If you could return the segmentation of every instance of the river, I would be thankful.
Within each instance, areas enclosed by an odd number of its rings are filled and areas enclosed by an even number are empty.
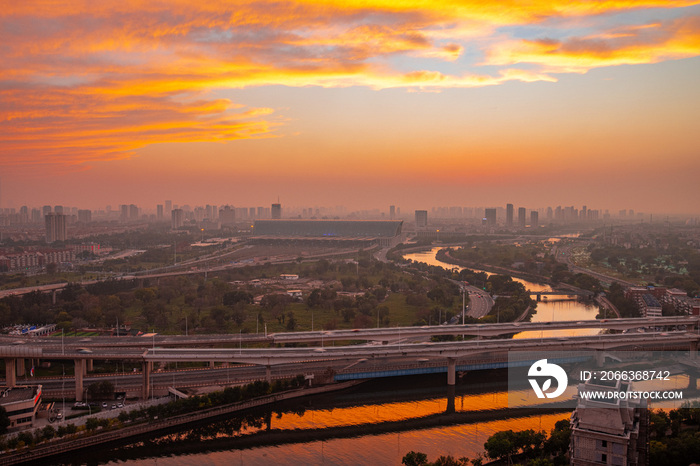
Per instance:
[[[543,301],[537,303],[537,311],[532,317],[531,322],[594,320],[599,311],[598,307],[593,304],[580,302],[575,300],[554,300],[557,298],[543,298]],[[591,335],[596,334],[600,331],[594,329],[573,329],[564,330],[533,332],[521,332],[513,338],[556,337]],[[436,258],[436,254],[441,248],[437,247],[427,251],[406,254],[404,258],[419,262],[423,262],[430,265],[439,266],[449,269],[456,268],[460,270],[464,268],[443,262]],[[549,285],[531,282],[516,277],[512,279],[523,284],[529,291],[553,291]],[[470,269],[479,272],[483,272],[490,276],[492,273],[484,270],[476,269]]]
[[[540,429],[550,431],[557,420],[569,418],[570,413],[542,410],[541,414],[524,416],[517,410],[507,410],[507,378],[504,370],[477,373],[469,377],[471,382],[458,384],[454,398],[454,414],[448,414],[448,396],[444,378],[423,376],[373,380],[352,389],[333,394],[320,395],[301,401],[278,404],[272,413],[261,410],[250,415],[249,419],[259,419],[239,429],[237,421],[218,421],[114,449],[71,456],[72,461],[89,463],[161,465],[358,465],[400,465],[404,455],[412,450],[426,453],[432,462],[440,455],[474,458],[483,451],[483,443],[495,432],[506,430]]]

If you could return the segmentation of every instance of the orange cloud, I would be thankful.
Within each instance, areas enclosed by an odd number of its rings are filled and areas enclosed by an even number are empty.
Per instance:
[[[511,65],[519,63],[535,63],[543,66],[547,73],[576,72],[585,72],[592,68],[606,66],[655,63],[666,60],[692,57],[700,54],[700,17],[688,17],[662,24],[657,23],[608,32],[595,36],[560,40],[550,39],[511,41],[497,45],[489,54],[486,63],[490,65]]]
[[[561,18],[596,19],[610,13],[633,12],[647,8],[673,9],[700,3],[696,0],[579,0],[485,2],[481,0],[321,0],[197,2],[191,0],[75,2],[11,2],[0,11],[0,36],[3,64],[0,75],[3,90],[0,105],[0,165],[48,163],[78,165],[95,160],[120,159],[143,145],[161,142],[218,141],[269,136],[278,123],[271,108],[245,108],[232,102],[207,97],[209,90],[268,85],[338,87],[349,86],[435,90],[446,88],[497,85],[507,81],[556,81],[555,73],[584,71],[596,66],[655,62],[700,54],[697,17],[613,31],[602,29],[592,36],[521,41],[498,31],[498,27],[540,24]],[[474,61],[474,50],[489,50],[484,64],[498,67],[486,73]],[[517,63],[535,63],[539,68],[518,69]]]
[[[149,144],[165,142],[221,141],[266,136],[273,125],[269,122],[253,119],[260,115],[270,115],[269,109],[251,109],[238,114],[232,111],[236,106],[225,100],[177,102],[169,96],[113,96],[80,90],[29,88],[14,88],[1,91],[0,124],[2,153],[0,163],[5,166],[20,165],[79,165],[98,160],[111,160],[129,157],[134,150]]]

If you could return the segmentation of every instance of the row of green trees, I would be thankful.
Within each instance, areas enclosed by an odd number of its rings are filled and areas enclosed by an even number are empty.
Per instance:
[[[484,446],[486,458],[493,460],[505,460],[509,464],[513,464],[514,458],[517,457],[517,464],[532,466],[555,466],[568,464],[565,456],[568,451],[571,433],[570,425],[568,420],[561,420],[556,423],[549,436],[543,431],[536,431],[531,429],[515,432],[511,430],[498,432],[489,437]],[[465,457],[455,458],[449,455],[442,455],[434,462],[429,462],[425,453],[411,451],[402,458],[402,463],[408,466],[466,466],[470,464],[474,466],[479,466],[483,464],[484,458],[480,455],[470,460]]]

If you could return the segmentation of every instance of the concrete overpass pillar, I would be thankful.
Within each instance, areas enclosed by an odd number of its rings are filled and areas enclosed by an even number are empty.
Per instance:
[[[695,359],[697,358],[698,348],[698,341],[694,341],[690,343],[689,354],[690,359]]]
[[[272,383],[271,371],[271,367],[270,365],[266,365],[266,380],[268,383]]]
[[[83,401],[83,378],[85,373],[85,369],[86,361],[83,359],[74,359],[75,367],[75,395],[76,401]]]
[[[209,367],[212,369],[216,368],[215,367],[215,361],[210,361],[209,363]]]
[[[688,374],[689,380],[687,389],[692,390],[696,390],[697,388],[697,376],[694,375],[694,374]]]
[[[145,400],[149,398],[150,394],[151,373],[152,369],[153,363],[148,361],[142,363],[143,378],[142,397]]]
[[[16,360],[16,372],[17,376],[21,377],[25,375],[26,373],[25,360],[24,358],[20,358]]]
[[[16,386],[16,358],[5,358],[5,383],[8,388],[12,388]]]
[[[604,362],[605,358],[604,353],[601,351],[596,351],[594,354],[594,358],[596,365],[597,368],[603,367]]]
[[[447,382],[448,386],[453,386],[455,385],[456,375],[456,359],[454,358],[448,358],[447,361],[448,361],[447,370]]]
[[[87,372],[92,372],[94,369],[94,361],[93,359],[90,359],[86,360],[86,371],[84,375],[87,375]]]

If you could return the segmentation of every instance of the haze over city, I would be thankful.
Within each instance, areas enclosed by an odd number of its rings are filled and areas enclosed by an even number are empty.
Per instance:
[[[1,208],[49,203],[95,208],[126,203],[153,206],[164,199],[193,204],[268,205],[280,196],[286,205],[344,205],[350,210],[402,205],[407,209],[443,205],[502,205],[511,201],[532,208],[561,205],[582,205],[649,212],[697,213],[697,110],[700,106],[700,8],[697,1],[533,2],[526,7],[494,2],[295,2],[204,5],[198,2],[13,3],[0,12],[3,66],[0,106]]]

